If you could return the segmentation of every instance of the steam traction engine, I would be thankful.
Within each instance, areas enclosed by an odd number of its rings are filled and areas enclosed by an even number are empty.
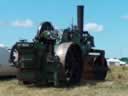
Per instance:
[[[78,6],[77,11],[78,18],[77,22],[77,26],[73,26],[72,28],[68,28],[64,30],[62,35],[60,39],[59,33],[58,31],[54,29],[53,25],[49,22],[43,22],[40,26],[38,30],[37,34],[34,39],[33,42],[28,42],[24,40],[22,40],[18,42],[16,42],[12,48],[10,56],[10,61],[17,67],[18,71],[17,75],[17,79],[25,84],[42,84],[46,85],[48,84],[52,84],[56,86],[61,84],[63,83],[74,84],[79,83],[86,80],[104,80],[106,76],[108,68],[105,57],[105,53],[104,50],[93,49],[94,45],[94,38],[87,31],[83,31],[83,19],[84,15],[83,11],[84,7],[82,6]]]

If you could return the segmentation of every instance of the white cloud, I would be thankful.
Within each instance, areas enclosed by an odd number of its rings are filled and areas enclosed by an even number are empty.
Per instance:
[[[84,30],[91,32],[100,32],[104,30],[104,26],[100,24],[95,23],[91,22],[93,23],[89,23],[85,25],[84,26]]]
[[[121,19],[128,20],[128,15],[123,15],[125,16],[121,16]]]
[[[11,25],[15,27],[26,27],[24,28],[28,27],[26,28],[31,27],[33,26],[33,24],[32,20],[28,19],[24,20],[18,20],[11,22]]]
[[[0,21],[0,26],[5,27],[19,27],[26,28],[33,27],[33,21],[29,19],[24,19],[26,20],[20,20],[8,21],[9,22],[5,21]]]
[[[5,47],[5,45],[4,44],[0,44],[0,47]]]

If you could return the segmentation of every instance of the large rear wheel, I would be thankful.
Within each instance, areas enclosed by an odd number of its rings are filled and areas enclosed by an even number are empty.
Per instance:
[[[79,45],[76,44],[71,42],[67,42],[69,43],[63,43],[59,45],[56,51],[56,52],[59,57],[64,70],[64,73],[66,81],[67,82],[70,84],[74,84],[79,83],[81,79],[82,69],[82,53],[80,48]]]

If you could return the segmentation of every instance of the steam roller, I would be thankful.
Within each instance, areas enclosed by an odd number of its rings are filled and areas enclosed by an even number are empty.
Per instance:
[[[55,29],[51,23],[47,21],[40,24],[38,31],[32,42],[27,42],[26,40],[22,40],[15,43],[12,48],[10,55],[10,60],[18,70],[17,75],[17,79],[24,84],[47,85],[52,84],[52,85],[57,86],[63,84],[75,84],[88,80],[105,80],[105,78],[107,74],[108,68],[107,63],[105,57],[105,51],[103,50],[93,48],[95,47],[94,40],[93,36],[90,35],[88,31],[83,31],[83,27],[84,21],[83,19],[84,15],[84,6],[80,5],[78,6],[77,7],[77,18],[78,16],[77,22],[77,26],[73,26],[70,28],[64,29],[61,33],[59,30]]]

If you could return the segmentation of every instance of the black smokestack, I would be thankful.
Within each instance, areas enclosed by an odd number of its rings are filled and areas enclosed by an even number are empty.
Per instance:
[[[77,8],[77,25],[80,32],[83,32],[84,19],[84,6],[82,5],[78,5]]]

